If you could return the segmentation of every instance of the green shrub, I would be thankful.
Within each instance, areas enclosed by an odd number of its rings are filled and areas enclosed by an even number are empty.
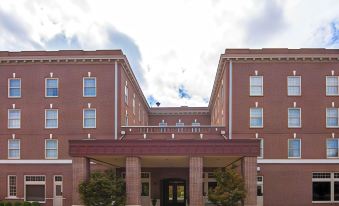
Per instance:
[[[23,206],[31,206],[33,205],[29,202],[24,202]]]
[[[30,205],[35,206],[40,206],[40,203],[36,202],[32,202],[32,204]]]
[[[0,206],[4,206],[4,202],[0,202]]]
[[[12,206],[14,205],[10,202],[6,202],[5,205],[6,206]]]
[[[21,202],[16,202],[15,201],[14,206],[22,206],[24,204]]]

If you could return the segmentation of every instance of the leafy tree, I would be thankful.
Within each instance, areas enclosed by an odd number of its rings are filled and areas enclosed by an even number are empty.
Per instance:
[[[104,172],[95,172],[91,174],[89,180],[84,182],[79,185],[79,190],[81,198],[83,202],[86,206],[112,206],[113,201],[115,206],[124,206],[126,197],[125,192],[125,185],[123,180],[121,177],[117,177],[112,170],[109,170]]]
[[[209,192],[208,196],[210,201],[219,206],[236,206],[240,204],[245,199],[246,195],[245,184],[243,179],[242,176],[237,173],[235,164],[234,166],[233,164],[231,168],[223,168],[217,169],[214,173],[216,179],[217,185],[214,189],[210,189]]]

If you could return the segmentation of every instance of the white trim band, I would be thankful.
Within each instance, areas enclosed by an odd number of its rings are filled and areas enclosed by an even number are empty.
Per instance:
[[[257,163],[260,164],[337,164],[339,163],[339,159],[257,159]]]
[[[0,164],[72,164],[72,160],[0,160]]]

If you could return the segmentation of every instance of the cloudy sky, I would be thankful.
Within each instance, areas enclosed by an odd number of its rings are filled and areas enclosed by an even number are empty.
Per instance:
[[[224,48],[253,48],[276,47],[293,48],[316,47],[339,48],[339,0],[166,0],[68,0],[0,0],[0,50],[18,51],[23,50],[44,50],[77,49],[89,50],[104,49],[122,49],[127,56],[132,66],[146,97],[152,106],[156,100],[161,102],[162,106],[207,106],[220,54],[224,52]]]

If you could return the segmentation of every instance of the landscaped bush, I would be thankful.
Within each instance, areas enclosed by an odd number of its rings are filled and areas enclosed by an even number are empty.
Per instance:
[[[5,205],[6,206],[12,206],[14,205],[10,202],[6,202]]]
[[[0,202],[0,206],[4,206],[4,202]]]
[[[34,202],[30,205],[35,206],[40,206],[40,203],[36,202]]]
[[[24,202],[23,206],[31,206],[33,205],[29,202]]]
[[[15,201],[14,206],[22,206],[24,204],[21,202],[16,202]]]

